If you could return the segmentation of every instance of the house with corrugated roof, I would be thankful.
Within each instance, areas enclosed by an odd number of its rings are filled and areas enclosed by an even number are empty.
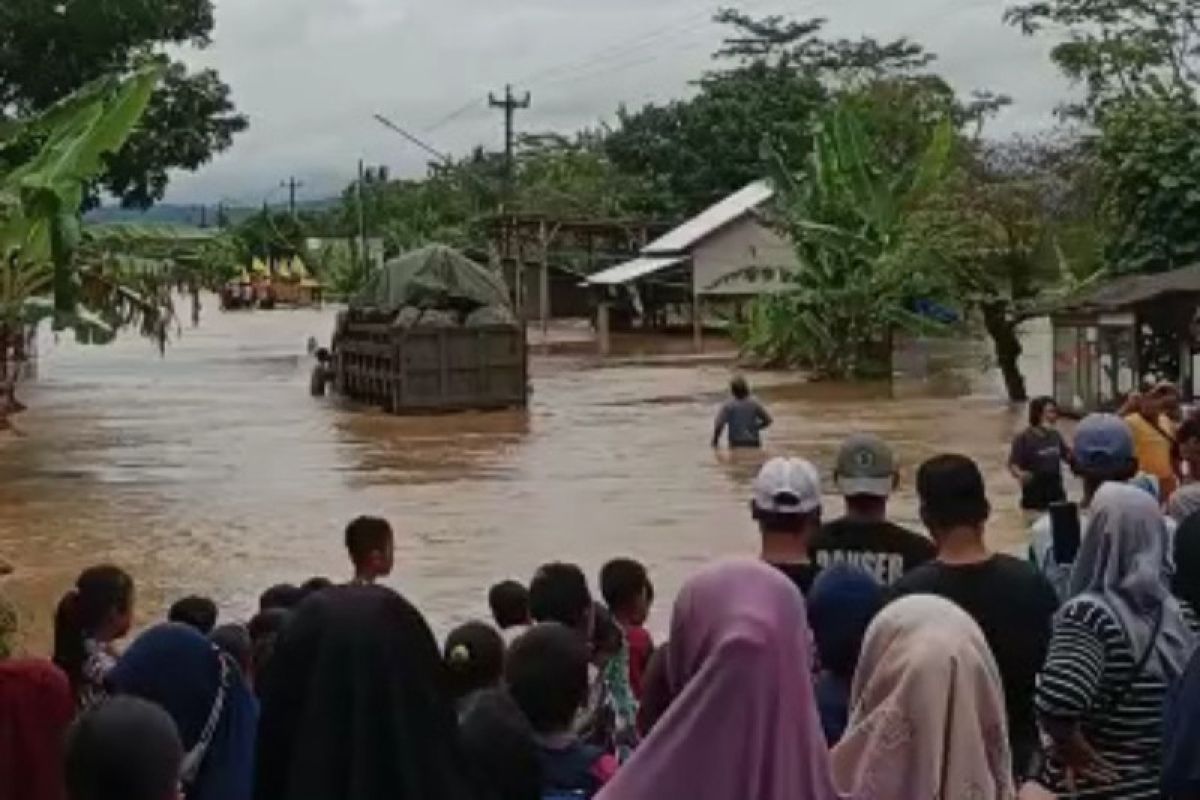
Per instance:
[[[601,293],[597,326],[601,336],[601,350],[606,349],[609,306],[624,299],[624,292],[639,306],[646,296],[666,297],[689,305],[697,348],[701,343],[706,304],[727,306],[757,295],[783,289],[785,273],[799,268],[795,250],[788,241],[769,226],[760,212],[775,194],[766,180],[752,183],[646,245],[636,258],[588,277],[586,283]]]

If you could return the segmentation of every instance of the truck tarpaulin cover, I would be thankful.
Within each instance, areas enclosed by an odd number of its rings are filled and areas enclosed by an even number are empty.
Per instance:
[[[389,261],[368,282],[351,303],[351,308],[372,309],[392,313],[406,307],[470,312],[482,307],[510,307],[510,302],[506,286],[502,278],[453,249],[442,245],[432,245],[408,253]]]

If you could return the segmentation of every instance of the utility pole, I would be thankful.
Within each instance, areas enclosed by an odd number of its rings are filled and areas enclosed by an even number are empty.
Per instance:
[[[511,261],[513,265],[515,304],[519,318],[524,322],[525,294],[523,268],[519,258],[514,258],[512,243],[513,223],[511,216],[515,184],[515,142],[514,119],[516,110],[529,109],[532,99],[527,91],[521,99],[514,98],[511,85],[506,85],[503,99],[498,99],[489,92],[489,107],[502,109],[504,113],[505,165],[503,200],[501,209],[502,241],[501,264]]]
[[[506,204],[511,202],[515,175],[515,156],[514,152],[515,144],[514,119],[516,111],[528,109],[531,104],[531,96],[527,91],[521,99],[514,98],[511,85],[506,85],[503,99],[497,99],[493,94],[489,93],[489,107],[503,109],[504,113],[505,137],[505,198]]]
[[[280,183],[280,187],[289,189],[289,211],[291,216],[295,218],[296,212],[296,195],[297,189],[304,186],[303,182],[299,181],[293,176],[287,180]]]
[[[206,204],[202,204],[199,208],[199,227],[202,229],[207,228],[207,208]]]
[[[358,162],[358,179],[356,185],[357,205],[360,248],[364,275],[368,274],[370,267],[370,262],[369,258],[364,205],[364,192],[365,172],[364,163],[361,158]]]

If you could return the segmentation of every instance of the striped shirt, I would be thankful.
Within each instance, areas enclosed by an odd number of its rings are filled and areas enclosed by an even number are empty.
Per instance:
[[[1130,683],[1142,653],[1134,653],[1130,642],[1112,611],[1094,599],[1080,596],[1068,604],[1056,620],[1048,657],[1038,681],[1035,703],[1039,716],[1070,723],[1077,721],[1086,740],[1120,776],[1116,782],[1101,785],[1081,776],[1076,778],[1076,794],[1069,793],[1062,764],[1051,756],[1047,761],[1040,781],[1059,794],[1085,800],[1158,800],[1162,751],[1163,704],[1168,690],[1167,681],[1145,670]],[[1194,619],[1185,611],[1190,625]]]

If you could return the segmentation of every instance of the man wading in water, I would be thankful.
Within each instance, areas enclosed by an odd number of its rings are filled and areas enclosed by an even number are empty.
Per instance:
[[[731,381],[730,388],[732,396],[721,408],[716,419],[712,443],[713,448],[718,447],[723,434],[728,427],[728,440],[730,448],[758,448],[762,446],[761,431],[769,427],[773,421],[766,409],[756,399],[751,396],[749,387],[744,378],[736,377]]]

